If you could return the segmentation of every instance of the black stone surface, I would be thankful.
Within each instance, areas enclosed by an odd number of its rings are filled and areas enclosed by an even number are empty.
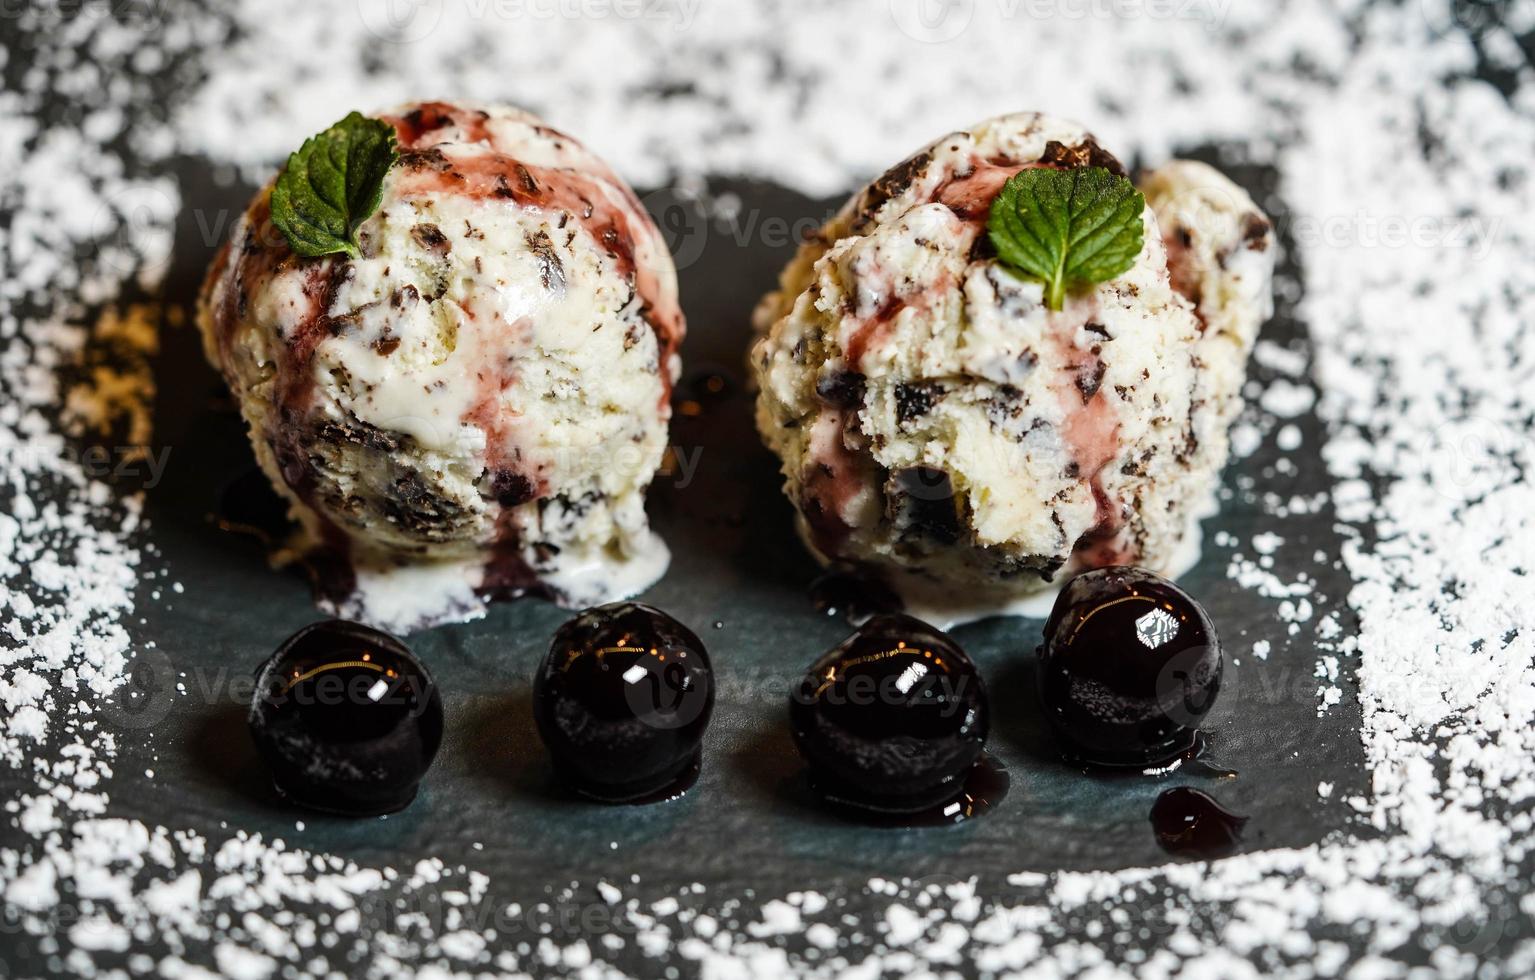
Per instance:
[[[261,544],[215,527],[223,489],[253,466],[243,427],[190,326],[166,331],[156,363],[155,440],[172,451],[164,480],[147,493],[148,535],[179,594],[146,581],[131,631],[143,652],[135,672],[140,698],[104,710],[103,726],[119,735],[111,814],[198,831],[217,843],[241,830],[372,865],[408,868],[429,855],[490,874],[493,902],[532,905],[576,881],[579,900],[595,903],[597,881],[624,882],[626,894],[653,899],[699,881],[712,902],[740,898],[739,922],[751,921],[753,906],[791,891],[813,889],[838,897],[846,915],[875,917],[882,903],[863,889],[870,876],[944,881],[978,875],[982,897],[1004,893],[1006,872],[1127,868],[1167,862],[1147,819],[1157,795],[1174,785],[1194,785],[1248,819],[1237,852],[1307,844],[1339,831],[1371,834],[1315,792],[1319,780],[1334,783],[1333,799],[1366,792],[1354,679],[1345,672],[1342,701],[1319,716],[1309,630],[1292,638],[1276,615],[1277,602],[1240,587],[1225,574],[1231,549],[1207,543],[1224,530],[1240,543],[1271,529],[1287,538],[1272,571],[1282,580],[1314,575],[1316,616],[1336,611],[1345,634],[1356,626],[1343,601],[1350,583],[1337,562],[1342,544],[1330,506],[1277,521],[1264,500],[1327,494],[1323,426],[1312,414],[1295,420],[1305,439],[1283,467],[1271,443],[1228,468],[1223,511],[1207,523],[1205,558],[1180,583],[1207,606],[1229,653],[1220,701],[1209,717],[1213,757],[1239,774],[1219,781],[1186,773],[1150,778],[1086,774],[1062,762],[1036,708],[1034,652],[1042,624],[1039,620],[995,619],[954,630],[987,679],[994,721],[988,747],[1012,772],[1012,793],[996,812],[956,827],[870,830],[816,804],[784,718],[787,692],[806,664],[850,632],[846,622],[817,613],[806,591],[819,570],[796,540],[774,461],[754,436],[743,366],[750,310],[794,248],[792,229],[812,227],[839,205],[759,182],[717,180],[709,190],[741,198],[740,218],[728,225],[665,192],[645,196],[677,252],[689,331],[685,377],[723,376],[698,415],[678,414],[671,433],[689,466],[656,482],[649,507],[675,555],[668,577],[642,597],[697,628],[710,651],[719,689],[699,782],[682,800],[640,810],[576,802],[556,782],[532,724],[531,675],[568,612],[536,599],[496,606],[484,620],[409,636],[440,684],[447,718],[444,744],[417,800],[405,811],[381,819],[351,820],[293,810],[274,794],[244,726],[251,671],[283,637],[318,617],[302,575],[270,570]],[[206,229],[226,229],[254,188],[217,181],[206,162],[187,158],[174,167],[184,202],[163,301],[188,311],[215,245]],[[1279,308],[1264,337],[1305,353],[1306,329],[1290,312],[1303,283],[1288,260]],[[1218,148],[1185,148],[1228,169],[1286,227],[1270,171],[1237,165]],[[2,930],[0,958],[19,974],[45,970],[35,938]],[[560,943],[605,929],[555,907],[544,922]],[[642,975],[656,969],[631,943],[611,962]],[[28,779],[0,768],[0,796],[14,797]],[[1248,652],[1260,639],[1272,643],[1266,661]]]
[[[251,670],[281,639],[318,616],[302,574],[271,571],[260,543],[215,526],[223,489],[254,465],[242,425],[190,326],[166,331],[156,369],[155,439],[172,452],[163,480],[146,495],[150,536],[169,575],[186,589],[152,601],[144,584],[135,636],[157,642],[136,667],[142,697],[104,713],[120,738],[111,813],[226,838],[238,829],[368,864],[408,868],[429,855],[491,875],[496,903],[539,901],[572,882],[591,895],[597,881],[641,881],[627,892],[658,897],[699,881],[712,899],[734,894],[751,903],[809,888],[846,898],[848,915],[878,904],[862,890],[869,876],[944,880],[979,875],[982,895],[1001,889],[1007,872],[1128,868],[1166,862],[1147,819],[1157,795],[1172,785],[1197,785],[1249,820],[1237,851],[1308,844],[1344,828],[1345,808],[1318,799],[1318,781],[1333,782],[1335,798],[1366,791],[1353,680],[1345,675],[1343,701],[1318,717],[1314,650],[1288,634],[1269,601],[1227,579],[1227,548],[1208,545],[1200,565],[1181,580],[1217,621],[1230,656],[1220,701],[1211,713],[1212,757],[1240,774],[1220,782],[1179,772],[1159,779],[1090,775],[1063,763],[1036,707],[1034,651],[1043,625],[1037,619],[993,619],[953,631],[979,665],[991,693],[993,728],[988,747],[1011,771],[1013,790],[998,811],[956,827],[872,830],[817,805],[785,723],[786,696],[806,664],[849,633],[847,622],[817,613],[807,592],[819,569],[797,542],[773,458],[754,436],[744,369],[750,310],[794,248],[783,228],[817,223],[839,204],[756,182],[719,182],[710,191],[739,195],[742,215],[734,226],[708,220],[698,208],[662,192],[646,199],[674,240],[690,334],[684,348],[685,377],[724,376],[696,415],[677,413],[672,440],[693,467],[656,480],[649,509],[675,555],[669,575],[641,598],[695,626],[710,649],[719,688],[699,782],[682,800],[647,808],[612,808],[573,800],[556,782],[531,720],[530,677],[567,612],[537,599],[498,605],[481,621],[420,632],[407,638],[439,682],[447,717],[443,746],[413,805],[384,819],[348,820],[294,810],[274,795],[244,726]],[[1315,576],[1317,616],[1337,610],[1344,631],[1353,630],[1331,508],[1275,523],[1261,497],[1326,494],[1322,424],[1307,415],[1294,471],[1278,466],[1271,445],[1229,468],[1223,512],[1205,524],[1207,542],[1222,530],[1241,542],[1270,529],[1287,538],[1273,572],[1287,581],[1303,570]],[[186,160],[177,171],[185,200],[165,299],[189,309],[213,248],[201,229],[211,213],[238,213],[253,188],[218,185],[199,161]],[[1264,337],[1304,352],[1306,335],[1283,298]],[[1273,175],[1259,168],[1230,168],[1285,227],[1283,205],[1269,193]],[[18,968],[41,961],[25,938],[0,934],[0,956]],[[579,920],[553,926],[560,942],[590,932]],[[1266,662],[1247,654],[1258,639],[1273,645]],[[617,961],[646,969],[632,943]],[[0,782],[12,794],[19,780],[7,769]]]
[[[720,687],[701,780],[687,799],[640,814],[572,804],[550,789],[551,772],[533,732],[528,703],[532,672],[567,612],[537,599],[496,606],[485,620],[413,634],[409,641],[439,678],[448,717],[444,749],[415,806],[377,826],[309,819],[301,843],[365,861],[399,862],[430,853],[461,859],[518,882],[623,876],[749,883],[761,893],[860,882],[869,874],[921,876],[932,871],[1126,867],[1163,858],[1145,824],[1151,802],[1168,781],[1088,777],[1060,762],[1035,708],[1033,662],[1040,622],[998,618],[954,631],[980,665],[995,699],[992,746],[1015,774],[1014,796],[1005,810],[961,830],[892,834],[879,841],[819,810],[805,794],[784,717],[785,694],[806,663],[847,634],[847,623],[816,613],[806,592],[818,569],[793,535],[774,460],[754,437],[743,365],[750,309],[793,248],[788,241],[762,242],[762,222],[824,217],[838,202],[808,200],[781,188],[738,182],[715,188],[738,194],[760,230],[744,245],[689,206],[659,194],[648,197],[664,227],[683,227],[681,288],[692,331],[684,349],[687,375],[721,373],[732,384],[698,416],[677,414],[672,441],[697,469],[658,479],[650,499],[653,519],[675,554],[669,575],[642,598],[697,626],[711,652]],[[283,636],[317,616],[300,574],[272,572],[258,543],[214,528],[222,487],[253,464],[239,417],[229,408],[189,326],[164,337],[155,432],[172,453],[164,481],[147,496],[152,536],[184,594],[143,605],[145,627],[176,671],[188,671],[214,691],[243,675]],[[1335,781],[1340,795],[1364,789],[1353,699],[1317,718],[1313,651],[1288,637],[1274,605],[1226,579],[1225,550],[1213,546],[1182,584],[1208,606],[1234,654],[1227,685],[1212,715],[1213,755],[1243,775],[1218,787],[1221,800],[1252,816],[1246,848],[1309,843],[1336,829],[1337,810],[1316,798],[1317,780]],[[137,800],[132,783],[115,787],[115,804],[150,820],[175,812],[212,827],[227,819],[249,830],[292,837],[292,814],[245,778],[255,760],[237,724],[239,698],[176,697],[157,733],[156,779]],[[1244,542],[1263,530],[1282,530],[1288,540],[1274,573],[1286,580],[1302,569],[1317,576],[1318,615],[1339,607],[1349,581],[1312,552],[1336,557],[1340,543],[1329,511],[1276,523],[1251,494],[1237,491],[1206,529],[1207,539],[1223,529]],[[1285,497],[1326,491],[1320,423],[1305,417],[1297,474],[1281,475],[1267,450],[1234,464],[1226,482]],[[211,250],[199,249],[194,228],[182,228],[169,296],[189,304]],[[214,188],[189,166],[187,210],[239,207],[250,188]],[[1282,306],[1265,337],[1303,347],[1303,331]],[[669,837],[697,842],[702,830],[721,843],[679,865]],[[1242,654],[1260,638],[1273,644],[1267,662]],[[1259,192],[1267,175],[1247,170],[1237,175]],[[135,772],[131,744],[119,768]]]

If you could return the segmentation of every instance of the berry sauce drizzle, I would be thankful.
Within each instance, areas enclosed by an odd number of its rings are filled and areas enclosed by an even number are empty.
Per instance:
[[[978,760],[962,778],[961,787],[952,798],[912,812],[896,812],[873,809],[855,802],[841,799],[833,788],[822,788],[813,775],[809,780],[810,787],[840,815],[855,822],[877,827],[906,828],[944,827],[965,823],[985,815],[1001,804],[1010,790],[1011,778],[1006,766],[990,752],[983,752]]]
[[[1213,797],[1199,790],[1181,786],[1167,789],[1159,795],[1151,810],[1149,818],[1158,842],[1164,850],[1177,855],[1208,859],[1229,855],[1239,847],[1247,817],[1235,814],[1221,806]]]

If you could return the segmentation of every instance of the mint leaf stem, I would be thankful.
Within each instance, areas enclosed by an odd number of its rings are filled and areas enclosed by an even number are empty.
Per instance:
[[[271,218],[297,254],[308,258],[341,253],[357,259],[361,255],[355,235],[357,227],[380,207],[385,176],[397,158],[394,127],[382,121],[365,117],[354,111],[328,129],[308,139],[290,156],[271,193]]]
[[[1044,283],[1046,305],[1053,310],[1061,310],[1070,287],[1105,282],[1129,270],[1141,251],[1144,239],[1144,198],[1128,179],[1099,166],[1068,170],[1033,166],[1010,177],[992,203],[988,218],[988,234],[1003,264]]]

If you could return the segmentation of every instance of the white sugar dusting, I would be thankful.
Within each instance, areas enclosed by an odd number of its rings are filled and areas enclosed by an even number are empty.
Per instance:
[[[666,957],[707,977],[1012,972],[1033,976],[1526,976],[1535,971],[1530,847],[1535,828],[1535,637],[1521,621],[1534,600],[1535,547],[1530,346],[1535,81],[1525,60],[1535,16],[1530,2],[1066,4],[747,4],[717,0],[590,4],[324,4],[270,1],[221,16],[159,4],[22,5],[6,13],[0,106],[0,646],[0,887],[7,917],[0,974],[282,977],[423,970],[440,975],[657,973]],[[116,796],[149,776],[115,770],[119,739],[147,740],[172,705],[156,677],[170,662],[138,628],[135,603],[174,600],[139,516],[158,455],[149,429],[154,331],[177,317],[154,300],[170,263],[181,189],[164,174],[179,155],[262,178],[298,140],[351,110],[434,95],[517,100],[581,137],[637,186],[714,174],[765,177],[818,196],[846,192],[942,131],[1001,112],[1034,107],[1087,122],[1115,150],[1151,163],[1210,141],[1274,169],[1304,281],[1278,284],[1311,334],[1308,349],[1261,343],[1254,360],[1266,374],[1232,439],[1238,459],[1272,443],[1281,463],[1232,487],[1273,517],[1270,528],[1214,535],[1209,556],[1288,639],[1229,647],[1314,682],[1316,711],[1341,711],[1357,680],[1365,774],[1358,784],[1323,782],[1297,806],[1323,806],[1342,830],[1317,845],[1116,872],[1034,872],[1024,841],[1006,882],[869,880],[854,917],[839,893],[754,894],[633,880],[556,887],[538,907],[502,902],[486,874],[428,857],[409,867],[368,866],[227,826],[212,834],[136,820]],[[1350,594],[1320,596],[1315,575],[1281,570],[1335,560],[1287,526],[1289,517],[1331,513],[1339,525]],[[610,908],[614,927],[594,941],[544,929],[561,908]],[[1335,487],[1329,495],[1282,490],[1321,459]],[[1475,73],[1521,81],[1505,95]]]

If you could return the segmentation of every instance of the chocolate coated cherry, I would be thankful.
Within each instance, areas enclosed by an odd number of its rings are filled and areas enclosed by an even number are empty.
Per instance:
[[[713,674],[704,645],[690,629],[662,611],[641,603],[623,602],[590,609],[561,627],[534,680],[534,718],[559,776],[580,794],[605,802],[641,803],[673,798],[686,790],[698,773],[701,739],[711,717],[715,694]]]
[[[399,639],[361,624],[336,620],[314,623],[285,640],[257,672],[257,686],[248,717],[251,733],[280,793],[297,804],[334,813],[361,816],[393,812],[409,805],[441,742],[444,715],[436,686],[428,670]]]
[[[1170,581],[1140,568],[1121,566],[1091,570],[1076,577],[1061,591],[1045,627],[1045,641],[1039,652],[1039,687],[1045,715],[1069,756],[1081,762],[1109,766],[1157,766],[1193,749],[1199,728],[1220,689],[1222,653],[1214,625],[1200,604]]]

